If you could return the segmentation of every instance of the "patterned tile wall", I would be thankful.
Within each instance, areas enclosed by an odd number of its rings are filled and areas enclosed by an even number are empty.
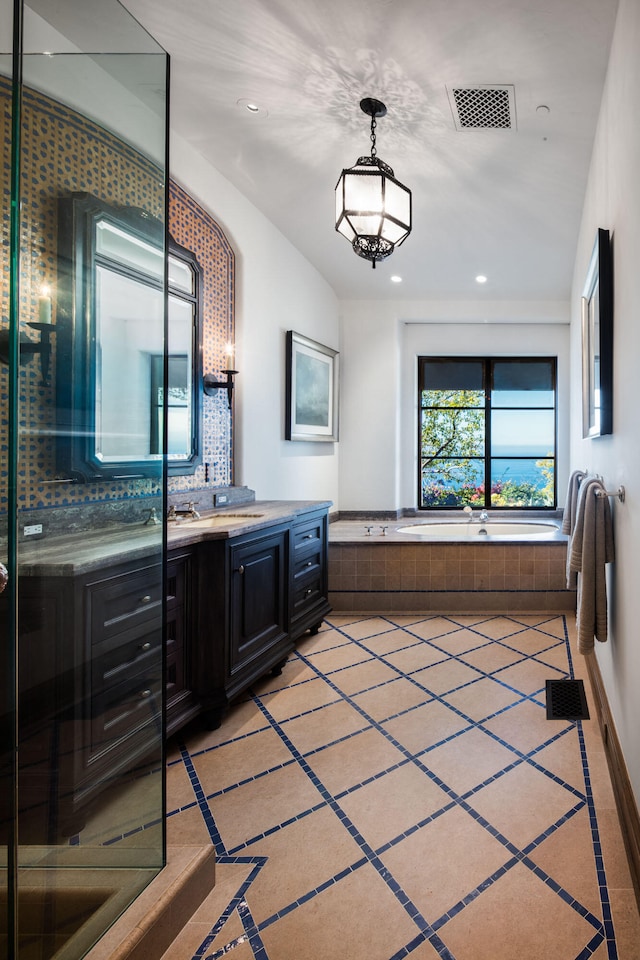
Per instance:
[[[141,207],[159,218],[163,215],[164,174],[155,164],[100,126],[40,93],[24,89],[21,134],[22,174],[21,180],[22,210],[20,278],[21,336],[36,337],[25,324],[38,319],[38,296],[44,283],[52,288],[52,322],[56,320],[57,217],[57,197],[76,191],[86,191],[110,203]],[[107,505],[134,498],[156,498],[160,491],[156,480],[73,483],[59,481],[55,466],[55,333],[49,385],[42,385],[38,360],[21,365],[19,381],[19,426],[18,509],[26,511],[82,505]],[[213,219],[173,182],[170,186],[169,229],[178,242],[194,251],[204,271],[204,314],[203,343],[205,372],[216,372],[225,366],[224,345],[234,339],[234,255],[225,237]],[[203,401],[204,461],[209,464],[208,479],[212,487],[232,483],[231,418],[223,394]],[[8,366],[1,363],[0,376],[0,489],[6,489],[8,466]],[[3,168],[8,175],[11,137],[10,86],[0,77],[0,113]],[[2,329],[8,326],[9,246],[3,243],[0,255],[2,266]],[[195,475],[170,480],[170,491],[196,488],[204,483],[204,465]],[[10,208],[10,176],[4,175],[0,200],[3,230],[6,234]],[[6,498],[0,500],[0,512],[7,512]]]

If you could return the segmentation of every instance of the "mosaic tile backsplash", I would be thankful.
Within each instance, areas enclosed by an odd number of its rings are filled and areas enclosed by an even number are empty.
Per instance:
[[[57,199],[74,191],[86,191],[116,205],[141,207],[160,219],[163,214],[164,174],[155,164],[108,131],[65,106],[37,92],[24,89],[21,134],[22,171],[21,184],[22,212],[20,270],[21,337],[36,338],[26,323],[38,320],[38,296],[45,283],[52,290],[52,324],[56,323],[57,235]],[[20,427],[17,500],[21,513],[85,506],[89,526],[96,524],[95,512],[109,514],[112,506],[120,517],[123,501],[157,502],[161,488],[155,479],[77,483],[56,474],[55,441],[56,408],[55,385],[55,333],[48,383],[43,383],[37,358],[21,366],[19,380],[19,415]],[[169,182],[169,230],[176,241],[194,252],[203,271],[202,321],[203,371],[216,374],[227,365],[225,346],[234,342],[234,253],[218,224],[179,185]],[[193,475],[170,478],[169,494],[232,485],[232,418],[223,391],[215,396],[202,398],[203,463]],[[8,366],[3,362],[0,367],[0,489],[6,489],[8,473]],[[0,78],[3,167],[9,169],[11,126],[10,87]],[[8,327],[8,302],[9,246],[2,243],[2,329]],[[10,210],[9,176],[4,177],[0,202],[5,232]],[[0,513],[7,510],[7,498],[0,498]]]

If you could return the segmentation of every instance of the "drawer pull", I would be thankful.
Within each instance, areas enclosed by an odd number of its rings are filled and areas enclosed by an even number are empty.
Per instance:
[[[305,596],[309,596],[313,591],[312,588],[308,588],[305,592]]]
[[[245,570],[245,569],[244,565],[240,565],[238,569],[238,573],[241,575],[244,574]]]
[[[140,646],[141,651],[147,651],[152,648],[150,647],[152,646],[151,642],[147,641]]]
[[[151,602],[152,598],[151,595],[146,595],[140,598],[140,603],[146,604]]]
[[[312,567],[313,565],[313,561],[308,561],[306,565],[306,567]]]
[[[313,533],[309,533],[302,538],[306,540],[312,539],[314,538],[314,534]]]
[[[152,696],[152,691],[149,689],[145,689],[141,691],[139,695],[141,699],[147,699]]]

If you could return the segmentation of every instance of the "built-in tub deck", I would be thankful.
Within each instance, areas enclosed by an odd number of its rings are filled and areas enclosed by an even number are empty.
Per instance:
[[[566,550],[568,538],[562,533],[558,518],[491,519],[484,524],[455,519],[444,523],[441,517],[405,517],[399,520],[365,519],[334,520],[329,529],[329,600],[336,613],[551,613],[575,610],[575,591],[566,589]]]

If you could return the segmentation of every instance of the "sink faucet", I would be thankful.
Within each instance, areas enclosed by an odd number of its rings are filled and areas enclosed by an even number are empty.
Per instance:
[[[175,521],[182,517],[193,519],[199,519],[200,515],[196,509],[193,501],[189,501],[182,505],[185,509],[177,509],[174,504],[170,506],[167,516],[167,521]]]

